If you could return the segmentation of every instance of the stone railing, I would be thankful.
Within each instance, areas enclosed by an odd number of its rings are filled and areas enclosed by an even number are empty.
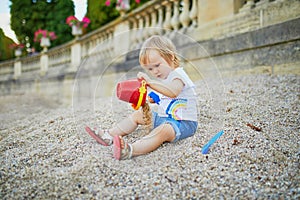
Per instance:
[[[7,80],[12,79],[14,74],[14,65],[16,65],[17,61],[13,60],[8,60],[10,61],[1,62],[0,65],[0,81],[3,81]],[[21,69],[20,67],[19,69]]]
[[[38,55],[30,56],[7,61],[0,63],[0,81],[5,81],[15,79],[26,79],[34,74],[38,76],[57,76],[61,74],[75,73],[82,62],[86,57],[93,58],[104,66],[113,58],[118,62],[123,62],[125,58],[125,54],[130,51],[138,48],[147,37],[156,34],[167,35],[171,38],[173,32],[177,31],[188,35],[197,41],[220,38],[257,29],[266,26],[299,17],[299,1],[295,0],[261,0],[257,1],[251,0],[219,0],[215,1],[205,0],[154,0],[147,3],[133,11],[98,29],[63,45],[51,49]],[[276,12],[271,11],[275,8]]]

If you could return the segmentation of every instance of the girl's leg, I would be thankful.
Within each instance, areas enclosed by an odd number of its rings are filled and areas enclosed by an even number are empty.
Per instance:
[[[139,124],[144,124],[143,115],[143,114],[142,110],[138,110],[133,113],[127,118],[126,118],[121,121],[114,127],[110,129],[109,130],[110,135],[115,136],[115,135],[119,135],[123,136],[129,134],[135,130]]]
[[[136,156],[146,154],[153,151],[159,147],[163,142],[170,142],[174,140],[176,135],[175,136],[175,132],[173,128],[170,124],[163,124],[152,130],[150,134],[138,141],[132,144],[133,150],[133,156]]]
[[[132,132],[137,128],[138,124],[145,124],[143,118],[143,113],[141,110],[137,110],[139,111],[136,111],[128,117],[124,119],[120,122],[114,127],[108,130],[93,130],[87,126],[85,129],[88,133],[92,137],[99,143],[105,146],[109,146],[112,144],[113,140],[113,136],[117,135],[122,136],[126,135]]]

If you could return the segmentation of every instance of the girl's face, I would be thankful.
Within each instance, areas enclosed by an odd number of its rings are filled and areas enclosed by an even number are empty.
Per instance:
[[[148,56],[149,63],[145,63],[144,68],[153,76],[160,79],[166,79],[171,71],[174,69],[173,67],[169,65],[167,61],[162,57],[161,56],[158,51],[154,50],[150,50],[149,53],[149,58]]]

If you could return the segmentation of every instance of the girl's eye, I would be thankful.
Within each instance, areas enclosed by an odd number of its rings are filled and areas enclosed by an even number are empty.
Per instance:
[[[149,71],[152,71],[152,68],[148,68]]]
[[[159,67],[160,65],[161,64],[156,64],[155,67]]]

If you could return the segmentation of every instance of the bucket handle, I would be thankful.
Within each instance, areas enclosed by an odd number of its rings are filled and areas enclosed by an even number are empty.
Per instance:
[[[137,105],[135,106],[133,103],[132,106],[135,110],[138,110],[140,107],[142,103],[144,95],[147,91],[146,86],[146,81],[144,80],[142,80],[141,84],[142,84],[139,89],[139,93],[140,93]]]

